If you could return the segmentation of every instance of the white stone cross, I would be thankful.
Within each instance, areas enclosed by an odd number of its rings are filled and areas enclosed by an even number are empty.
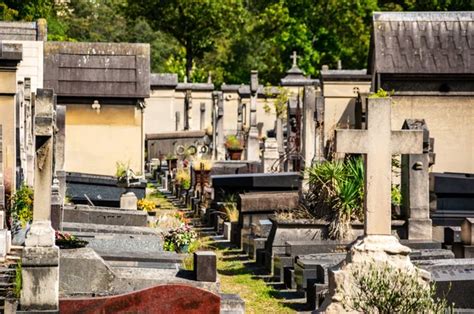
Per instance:
[[[391,131],[391,98],[367,98],[367,130],[336,130],[336,151],[343,153],[356,153],[365,154],[365,200],[364,204],[365,218],[365,235],[391,235],[391,165],[392,155],[399,154],[417,154],[422,153],[423,132],[410,130]]]
[[[293,51],[292,55],[291,59],[292,57],[293,63],[293,67],[297,67],[297,57],[298,59],[297,52],[295,51]]]

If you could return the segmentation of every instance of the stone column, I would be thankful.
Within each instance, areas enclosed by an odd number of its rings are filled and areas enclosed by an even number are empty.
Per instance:
[[[200,106],[200,130],[204,130],[206,128],[205,121],[206,123],[205,118],[206,107],[205,103],[201,103]]]
[[[38,89],[37,94],[35,118],[35,140],[36,144],[34,190],[34,201],[33,222],[29,233],[26,239],[22,259],[22,279],[21,310],[37,311],[46,310],[57,311],[59,300],[59,249],[55,244],[55,232],[51,225],[51,190],[53,170],[53,157],[54,117],[54,95],[52,89]]]
[[[178,112],[175,112],[175,131],[180,131],[180,112],[176,111]]]
[[[5,217],[6,219],[5,210],[6,206],[5,201],[5,189],[3,175],[2,151],[2,125],[0,125],[0,261],[5,261],[6,256],[9,252],[11,240],[11,232],[5,228]]]
[[[278,144],[276,139],[271,137],[265,140],[264,148],[263,163],[263,167],[264,173],[276,172],[280,171],[280,166],[278,162],[280,156],[278,150]]]
[[[29,78],[25,78],[25,91],[24,95],[25,103],[25,121],[26,151],[26,184],[32,187],[34,183],[34,150],[33,119],[34,98],[32,96],[31,85],[31,81]]]
[[[224,108],[223,93],[221,92],[216,92],[217,104],[217,123],[216,127],[217,137],[217,160],[224,160],[225,158],[225,145],[224,122]]]
[[[305,86],[304,89],[303,119],[302,142],[302,153],[304,157],[304,168],[311,166],[315,156],[316,141],[318,140],[316,129],[315,113],[316,109],[316,95],[314,86]]]
[[[424,120],[415,120],[407,119],[403,125],[403,129],[416,130],[423,130],[423,154],[402,155],[402,194],[404,213],[408,219],[408,239],[413,240],[432,240],[432,220],[430,219],[429,200],[429,187],[430,147],[429,131]]]
[[[256,114],[258,94],[258,72],[253,69],[251,73],[250,94],[251,92],[250,101],[250,126],[247,144],[247,155],[246,160],[260,160],[259,153],[259,142],[257,124],[257,118]]]
[[[66,189],[66,173],[64,168],[65,154],[65,125],[66,105],[56,105],[56,131],[54,139],[54,177],[52,191],[52,209],[51,216],[52,225],[55,230],[62,230],[62,221],[64,204]]]

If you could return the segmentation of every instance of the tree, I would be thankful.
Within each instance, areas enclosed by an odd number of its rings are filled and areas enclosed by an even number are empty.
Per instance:
[[[131,17],[136,18],[141,16],[145,18],[154,30],[160,30],[173,36],[185,49],[185,72],[188,79],[191,75],[194,60],[203,57],[205,53],[213,49],[216,40],[224,31],[229,30],[233,23],[238,17],[237,13],[241,8],[241,1],[225,0],[216,1],[210,0],[172,0],[168,1],[154,0],[150,1],[146,0],[129,0],[129,6],[127,11]]]

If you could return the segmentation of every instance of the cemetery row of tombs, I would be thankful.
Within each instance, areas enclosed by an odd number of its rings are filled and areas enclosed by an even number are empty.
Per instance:
[[[1,216],[0,244],[3,311],[59,310],[64,313],[99,312],[108,308],[134,312],[166,305],[173,313],[194,309],[203,313],[243,313],[244,300],[220,291],[214,252],[198,250],[195,231],[187,224],[208,228],[240,249],[288,289],[304,292],[309,310],[341,311],[341,275],[334,267],[345,261],[342,271],[352,271],[365,260],[378,259],[408,273],[416,269],[436,284],[436,294],[459,308],[474,308],[470,292],[474,282],[474,13],[470,12],[415,13],[375,13],[368,70],[321,69],[319,78],[304,76],[294,52],[292,65],[278,87],[260,85],[257,71],[249,72],[250,84],[213,86],[211,75],[207,83],[178,82],[176,74],[150,73],[149,44],[48,42],[46,22],[0,22],[0,202]],[[191,268],[182,266],[189,263],[187,252],[194,252]]]

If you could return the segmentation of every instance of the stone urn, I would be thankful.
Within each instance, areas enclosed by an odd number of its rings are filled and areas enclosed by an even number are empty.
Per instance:
[[[243,149],[227,149],[229,156],[231,160],[241,160],[241,157]]]

